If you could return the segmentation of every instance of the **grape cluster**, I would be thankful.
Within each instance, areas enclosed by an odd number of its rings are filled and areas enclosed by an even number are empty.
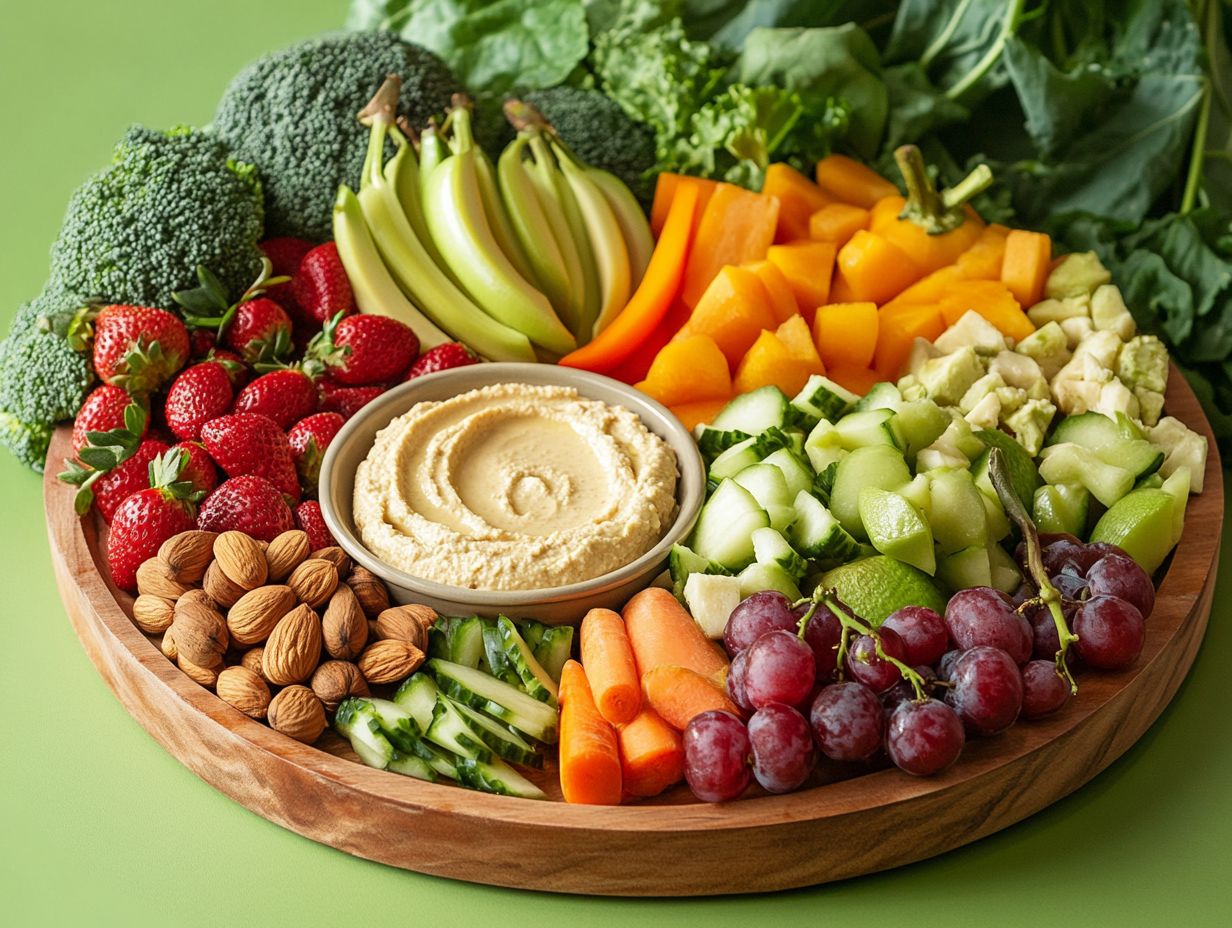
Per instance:
[[[779,592],[762,591],[745,598],[730,615],[723,640],[732,662],[727,681],[728,693],[745,717],[718,710],[696,716],[685,731],[686,779],[698,799],[717,802],[739,798],[754,780],[769,793],[785,793],[803,786],[821,760],[865,764],[886,758],[901,770],[922,777],[942,772],[959,758],[967,738],[997,735],[1020,719],[1038,719],[1059,711],[1071,696],[1071,683],[1060,655],[1063,632],[1083,666],[1117,670],[1133,663],[1143,647],[1144,619],[1153,608],[1155,592],[1150,577],[1130,558],[1112,545],[1085,545],[1071,536],[1041,536],[1043,568],[1058,594],[1064,632],[1036,587],[1025,584],[1014,597],[986,586],[964,590],[950,598],[944,616],[919,605],[900,608],[874,629],[827,592],[820,590],[813,600],[794,604]]]

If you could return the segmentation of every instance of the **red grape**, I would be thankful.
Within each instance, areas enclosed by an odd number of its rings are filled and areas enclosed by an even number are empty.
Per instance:
[[[894,664],[877,656],[875,640],[869,635],[858,635],[852,643],[847,656],[847,670],[853,679],[868,686],[878,693],[886,691],[901,679],[901,672]],[[906,663],[906,647],[898,633],[885,628],[878,630],[883,652],[889,656]]]
[[[1115,554],[1123,556],[1128,556],[1124,549],[1114,544],[1106,542],[1095,542],[1087,545],[1088,550],[1094,559],[1101,558],[1109,554]]]
[[[1073,631],[1079,637],[1073,646],[1080,658],[1091,667],[1104,670],[1116,670],[1131,666],[1140,654],[1145,638],[1144,620],[1138,609],[1125,600],[1109,595],[1099,595],[1091,598],[1080,607],[1073,621]]]
[[[1155,588],[1149,576],[1138,563],[1126,555],[1112,553],[1098,559],[1088,572],[1087,578],[1091,595],[1109,595],[1121,598],[1137,608],[1144,621],[1149,617],[1155,603]]]
[[[751,780],[749,761],[751,753],[750,739],[744,723],[734,715],[720,710],[711,710],[695,716],[689,723],[683,735],[685,758],[685,778],[694,795],[706,802],[722,802],[736,799],[744,792]]]
[[[804,640],[812,650],[815,658],[817,680],[828,680],[833,678],[837,669],[837,648],[842,635],[842,624],[836,615],[825,606],[820,604],[806,626]],[[807,607],[802,607],[800,617]]]
[[[979,646],[965,652],[954,662],[951,679],[954,685],[946,694],[945,700],[957,713],[969,733],[980,735],[993,735],[1011,726],[1020,713],[1023,697],[1023,680],[1017,664],[1006,652],[993,647]]]
[[[1038,719],[1054,713],[1063,707],[1071,695],[1069,683],[1057,672],[1057,666],[1053,660],[1032,660],[1022,668],[1023,692],[1022,717],[1026,719]]]
[[[910,701],[900,704],[891,715],[887,726],[886,745],[890,758],[901,769],[916,776],[929,776],[944,770],[956,761],[965,743],[965,735],[962,722],[952,708],[932,698],[918,702]]]
[[[784,630],[774,630],[761,635],[749,648],[744,670],[744,686],[749,704],[754,708],[760,708],[772,702],[795,706],[805,703],[811,693],[816,675],[816,665],[812,649],[795,634]]]
[[[1081,540],[1070,533],[1039,533],[1038,538],[1042,551],[1057,542],[1062,541],[1075,545],[1082,545]],[[1014,557],[1025,576],[1028,572],[1027,546],[1024,539],[1015,546]]]
[[[1059,573],[1067,566],[1073,567],[1079,575],[1084,575],[1094,561],[1098,559],[1099,554],[1091,551],[1087,545],[1071,540],[1067,537],[1059,539],[1045,546],[1042,551],[1043,566],[1050,576]]]
[[[888,690],[879,696],[888,715],[902,703],[917,699],[915,689],[911,682],[905,679],[901,679]],[[938,681],[937,675],[933,668],[925,665],[918,665],[912,668],[924,680],[924,689],[926,693],[931,692]]]
[[[1025,664],[1031,657],[1033,643],[1031,625],[1025,618],[1017,613],[1005,595],[989,587],[977,587],[959,591],[948,601],[944,621],[950,637],[957,647],[966,650],[981,646],[1001,649],[1007,653],[1019,664]]]
[[[753,756],[753,774],[759,784],[771,793],[785,793],[797,788],[807,779],[815,764],[816,755],[809,725],[797,709],[778,703],[772,703],[757,710],[749,720],[747,728]]]
[[[1071,600],[1078,600],[1084,598],[1088,590],[1088,580],[1078,575],[1072,566],[1068,566],[1055,576],[1051,578],[1052,585],[1056,588],[1063,598]]]
[[[879,628],[893,630],[902,638],[907,654],[905,661],[910,664],[932,665],[941,658],[948,646],[947,630],[943,618],[933,610],[923,606],[908,606],[891,613]]]
[[[832,684],[822,689],[813,701],[810,713],[810,723],[817,746],[826,757],[838,761],[865,761],[881,748],[884,726],[883,708],[877,696],[868,686],[854,682]]]
[[[959,649],[952,649],[943,654],[937,665],[937,675],[940,680],[945,681],[949,681],[952,677],[953,666],[956,661],[964,652]]]
[[[726,679],[726,687],[729,695],[735,704],[743,710],[751,711],[752,707],[748,700],[745,682],[745,673],[747,662],[747,649],[737,653],[732,660]]]
[[[1040,659],[1047,660],[1053,659],[1060,648],[1059,634],[1052,613],[1046,606],[1040,605],[1031,609],[1029,613],[1033,636],[1033,656]]]
[[[775,591],[761,591],[750,595],[738,604],[729,616],[724,633],[724,643],[730,657],[749,647],[760,637],[767,632],[779,629],[795,632],[798,620],[793,612],[790,601],[782,593]]]

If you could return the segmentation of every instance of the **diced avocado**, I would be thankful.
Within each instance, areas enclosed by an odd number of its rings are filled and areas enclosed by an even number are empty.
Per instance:
[[[974,428],[995,428],[1000,421],[1002,409],[1000,397],[994,392],[986,395],[966,414],[965,419]]]
[[[1000,404],[1000,419],[1003,423],[1007,417],[1020,408],[1027,402],[1027,392],[1019,387],[1007,386],[997,388],[994,392]]]
[[[1084,296],[1060,299],[1056,298],[1045,299],[1028,309],[1027,314],[1031,322],[1038,328],[1052,322],[1061,323],[1069,319],[1089,319],[1090,308],[1089,303],[1089,297]]]
[[[730,614],[742,600],[741,582],[737,577],[696,573],[689,576],[683,590],[683,598],[694,620],[708,638],[716,639],[722,637]]]
[[[1035,491],[1032,515],[1039,531],[1049,533],[1068,533],[1080,537],[1085,536],[1089,506],[1090,493],[1079,484],[1042,485]]]
[[[1136,323],[1125,304],[1120,290],[1112,284],[1105,284],[1096,288],[1091,299],[1091,320],[1095,329],[1114,331],[1123,342],[1130,339],[1136,334]]]
[[[925,390],[928,397],[941,405],[956,405],[969,388],[986,372],[974,349],[968,346],[949,354],[926,361],[915,375]]]
[[[1112,331],[1094,331],[1084,337],[1074,351],[1074,358],[1089,357],[1095,360],[1101,368],[1111,371],[1115,369],[1118,356],[1124,344]]]
[[[913,341],[903,369],[910,375],[917,375],[920,368],[927,360],[939,357],[944,353],[929,340],[921,337],[916,337]]]
[[[1130,388],[1140,388],[1162,394],[1166,390],[1169,368],[1169,358],[1167,349],[1160,339],[1152,335],[1141,335],[1130,339],[1121,346],[1117,361],[1116,371],[1120,379]]]
[[[969,310],[935,340],[934,344],[941,353],[947,354],[965,346],[972,347],[978,354],[993,355],[1005,350],[1005,336],[981,315],[973,310]]]
[[[1031,456],[1037,455],[1042,447],[1044,438],[1056,412],[1056,407],[1046,399],[1029,399],[1025,404],[1003,419],[1003,425],[1012,431],[1015,439]]]
[[[796,582],[804,578],[808,568],[807,562],[791,546],[780,532],[772,528],[762,528],[754,531],[752,535],[756,562],[766,564],[774,564],[786,570]]]
[[[1118,545],[1149,574],[1154,573],[1174,546],[1174,496],[1163,489],[1140,489],[1129,493],[1109,508],[1099,520],[1091,534],[1090,542],[1105,542]]]
[[[845,530],[861,541],[867,537],[860,518],[859,501],[861,490],[870,486],[885,490],[893,490],[909,482],[911,476],[901,452],[888,445],[874,445],[854,450],[838,464],[830,501],[830,510]]]
[[[907,374],[900,378],[897,385],[901,395],[905,401],[914,401],[926,398],[926,392],[916,377],[912,374]]]
[[[1138,418],[1140,411],[1139,402],[1132,392],[1119,380],[1112,380],[1101,385],[1098,399],[1093,410],[1108,416],[1114,417],[1118,414],[1123,414],[1132,418]]]
[[[957,591],[974,587],[986,587],[992,585],[991,567],[988,547],[982,544],[965,548],[943,557],[938,561],[936,575],[939,580],[952,590]]]
[[[973,383],[963,395],[958,404],[960,410],[965,415],[969,414],[984,398],[999,388],[1004,387],[1005,383],[999,374],[990,372],[982,376]]]
[[[966,468],[970,463],[966,457],[954,452],[944,450],[934,445],[919,452],[916,459],[916,468],[918,472],[923,473],[931,472],[938,469],[955,467]]]
[[[930,524],[941,554],[949,554],[974,545],[984,546],[988,539],[988,528],[984,503],[969,470],[943,469],[931,473],[931,493]]]
[[[1059,324],[1066,337],[1068,347],[1073,350],[1085,339],[1094,333],[1094,327],[1089,318],[1085,317],[1075,317],[1061,320]]]
[[[1093,409],[1098,403],[1102,382],[1094,380],[1074,379],[1061,379],[1061,374],[1053,383],[1052,388],[1057,408],[1068,415],[1078,415]]]
[[[867,485],[859,493],[858,509],[860,518],[872,545],[881,553],[909,564],[931,575],[935,572],[936,565],[932,534],[928,523],[908,500],[897,493]]]
[[[801,593],[795,579],[783,568],[776,564],[771,564],[755,562],[744,569],[736,578],[740,587],[740,594],[742,598],[764,590],[773,590],[781,593],[793,602],[801,598]]]
[[[1139,416],[1143,424],[1149,427],[1156,425],[1161,415],[1164,403],[1164,394],[1138,387],[1134,387],[1133,392],[1139,403]]]
[[[1051,321],[1038,328],[1033,333],[1017,343],[1014,351],[1035,360],[1043,376],[1050,380],[1069,361],[1070,353],[1065,332],[1057,322]]]
[[[1191,483],[1191,475],[1188,467],[1180,466],[1163,483],[1161,489],[1171,495],[1174,501],[1173,518],[1173,544],[1178,544],[1184,530],[1184,523]]]
[[[1165,478],[1170,476],[1181,466],[1189,467],[1192,492],[1201,494],[1203,487],[1208,448],[1206,437],[1195,433],[1174,417],[1165,417],[1148,432],[1150,441],[1164,450],[1165,459],[1159,471]]]
[[[1131,471],[1104,462],[1092,451],[1074,443],[1062,443],[1045,449],[1039,471],[1040,476],[1048,483],[1079,483],[1084,486],[1105,506],[1111,506],[1130,491],[1134,485],[1135,476]]]
[[[1045,283],[1045,293],[1047,297],[1060,298],[1092,294],[1099,286],[1110,283],[1111,273],[1103,265],[1094,251],[1072,253],[1066,256],[1049,275]]]
[[[897,415],[898,424],[906,445],[907,458],[912,461],[919,452],[933,443],[943,434],[951,421],[950,415],[930,399],[916,399],[903,404]]]
[[[989,362],[989,374],[998,374],[1006,385],[1026,390],[1035,384],[1046,380],[1040,367],[1036,360],[1028,355],[1013,351],[1001,351]]]

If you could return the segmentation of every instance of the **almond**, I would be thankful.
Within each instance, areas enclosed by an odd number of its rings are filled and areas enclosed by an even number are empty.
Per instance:
[[[390,606],[389,593],[383,582],[372,572],[362,566],[355,566],[346,581],[347,585],[351,587],[366,615],[370,617],[375,617]]]
[[[171,600],[149,594],[142,594],[137,597],[133,604],[133,621],[145,634],[161,634],[169,628],[174,618],[174,604]]]
[[[268,571],[268,564],[264,553],[255,539],[240,531],[227,531],[220,534],[214,541],[214,557],[223,573],[235,584],[247,591],[258,587],[265,583]]]
[[[213,557],[213,549],[216,533],[197,530],[190,530],[174,536],[163,543],[159,549],[158,556],[168,567],[172,575],[177,581],[189,585],[199,583]]]
[[[361,652],[367,640],[368,632],[367,620],[353,591],[346,584],[339,584],[330,599],[322,618],[324,647],[331,657],[343,660],[354,660]]]
[[[228,633],[225,619],[219,612],[196,602],[176,603],[173,622],[169,630],[174,639],[179,657],[186,658],[198,667],[209,668],[220,662],[228,644]]]
[[[136,573],[137,585],[139,594],[148,594],[171,600],[176,600],[191,588],[190,584],[182,583],[175,578],[167,564],[155,556],[147,560],[139,566]]]
[[[378,637],[382,639],[396,639],[414,644],[422,650],[427,650],[428,630],[435,624],[437,613],[429,606],[412,604],[389,608],[381,612],[375,620]]]
[[[369,645],[360,656],[357,663],[360,671],[368,683],[373,684],[393,683],[411,674],[423,664],[425,657],[424,652],[413,644],[395,639],[384,639]]]
[[[264,647],[258,646],[245,651],[241,658],[241,666],[245,667],[250,670],[265,681],[262,664],[263,660]]]
[[[351,559],[339,546],[329,546],[310,553],[309,558],[326,560],[334,565],[340,577],[345,577],[349,575],[351,568]]]
[[[265,717],[271,700],[271,694],[264,680],[251,670],[243,666],[230,666],[219,672],[215,686],[217,695],[226,702],[252,718],[260,719]]]
[[[196,588],[188,591],[181,596],[176,602],[186,604],[195,603],[211,609],[219,609],[218,605],[212,597],[203,589]]]
[[[220,606],[228,608],[240,599],[247,590],[232,581],[220,567],[219,563],[216,559],[208,567],[203,579],[203,589]]]
[[[170,627],[163,635],[159,645],[162,652],[170,661],[177,661],[178,653]]]
[[[331,660],[321,664],[312,676],[310,686],[329,712],[335,711],[343,699],[352,696],[369,696],[370,692],[367,684],[355,664],[347,661]]]
[[[275,696],[268,708],[268,720],[271,727],[301,742],[310,744],[318,738],[326,727],[326,716],[321,700],[307,687],[301,685],[287,686]]]
[[[264,678],[276,685],[285,685],[300,682],[309,678],[319,663],[322,641],[322,629],[320,620],[315,612],[306,605],[300,605],[285,615],[276,625],[266,642],[262,660],[262,670]]]
[[[300,601],[315,609],[324,605],[329,599],[338,585],[339,574],[334,564],[324,559],[311,558],[298,565],[288,578],[287,584],[293,590]]]
[[[299,530],[288,530],[278,535],[269,545],[265,552],[268,568],[268,580],[281,583],[309,554],[309,539],[306,532]]]
[[[182,654],[177,657],[177,665],[183,673],[195,682],[204,687],[209,688],[215,687],[220,672],[224,666],[220,658],[216,663],[206,667],[193,663]]]
[[[270,585],[256,588],[244,594],[229,610],[226,620],[232,640],[241,645],[257,644],[267,639],[280,619],[295,607],[297,600],[295,593],[286,585]]]

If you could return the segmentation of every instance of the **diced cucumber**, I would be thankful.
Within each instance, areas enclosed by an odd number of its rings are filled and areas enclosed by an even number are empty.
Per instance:
[[[782,472],[791,500],[801,491],[811,490],[815,477],[815,473],[795,451],[784,448],[773,452],[765,458],[763,463],[776,467]]]
[[[929,520],[931,516],[931,482],[928,475],[918,473],[913,479],[894,491],[908,500],[920,513],[925,520]]]
[[[933,401],[925,398],[903,403],[897,414],[897,423],[905,444],[905,448],[908,458],[914,459],[918,452],[931,445],[945,432],[951,421],[951,416]]]
[[[957,591],[974,587],[992,586],[992,574],[988,548],[982,544],[964,548],[942,558],[937,565],[936,577],[953,591]]]
[[[969,471],[945,468],[930,472],[931,482],[931,508],[930,524],[941,553],[948,555],[973,546],[985,546],[989,538],[985,504]]]
[[[542,800],[547,798],[542,790],[503,761],[494,758],[484,762],[464,757],[457,761],[457,780],[460,785],[480,791],[519,798]]]
[[[804,451],[813,469],[819,472],[831,463],[838,461],[847,454],[847,450],[843,448],[837,428],[830,421],[822,420],[810,432],[805,442]]]
[[[763,528],[753,531],[752,536],[756,563],[772,564],[784,569],[798,583],[808,572],[807,562],[793,549],[781,533],[773,528]]]
[[[1163,482],[1162,490],[1172,496],[1174,502],[1173,517],[1173,545],[1178,544],[1183,532],[1185,517],[1191,484],[1191,476],[1188,466],[1180,466]]]
[[[429,628],[429,643],[428,656],[441,658],[446,660],[450,659],[449,639],[449,633],[454,624],[461,620],[459,617],[445,616],[440,616],[434,624]]]
[[[533,738],[553,744],[557,739],[558,722],[556,709],[531,697],[524,692],[475,669],[434,658],[427,663],[444,693],[453,699],[485,712]]]
[[[396,754],[393,760],[391,760],[386,769],[404,775],[429,782],[434,782],[439,778],[435,769],[425,760],[413,754]]]
[[[859,493],[864,487],[871,486],[886,490],[894,490],[910,481],[911,475],[901,452],[888,445],[872,445],[854,450],[838,464],[830,497],[830,510],[851,536],[859,540],[866,538],[859,514]]]
[[[789,505],[795,494],[789,494],[783,471],[771,464],[762,462],[747,468],[732,478],[738,484],[746,489],[753,497],[759,506],[764,510],[773,505]]]
[[[458,760],[458,756],[437,746],[426,740],[421,740],[417,745],[414,752],[415,756],[423,760],[437,775],[453,780],[457,779],[456,765]]]
[[[434,709],[433,720],[426,733],[427,740],[459,756],[473,758],[479,760],[489,760],[493,752],[470,727],[457,709],[454,701],[442,696],[438,700]]]
[[[1032,514],[1038,530],[1047,533],[1067,533],[1080,537],[1085,537],[1088,516],[1090,493],[1079,484],[1042,485],[1035,492]]]
[[[521,680],[510,662],[499,632],[494,622],[487,622],[483,629],[484,659],[483,664],[479,669],[483,670],[498,679],[513,686],[522,688]]]
[[[1013,559],[1000,544],[990,541],[987,547],[991,569],[991,587],[1006,593],[1015,593],[1022,581],[1022,575],[1017,565]]]
[[[688,579],[684,586],[684,600],[694,620],[708,638],[717,639],[723,636],[727,621],[731,613],[742,599],[741,584],[737,577],[694,573]]]
[[[556,682],[539,663],[531,650],[525,643],[512,620],[505,616],[499,616],[496,625],[506,657],[521,681],[522,687],[530,696],[542,702],[555,706],[558,694]]]
[[[699,555],[684,545],[674,544],[669,554],[669,572],[673,582],[673,593],[678,599],[682,599],[685,584],[689,576],[695,573],[702,574],[724,574],[728,572],[722,566]]]
[[[792,525],[788,533],[789,542],[803,556],[833,564],[842,563],[853,558],[858,554],[859,546],[855,540],[842,526],[831,511],[812,495],[802,492],[796,496],[795,505],[797,519]]]
[[[472,667],[478,667],[484,656],[484,644],[483,640],[484,620],[476,615],[458,619],[452,624],[448,633],[449,660]]]
[[[810,375],[805,385],[791,401],[793,412],[801,420],[811,425],[820,420],[835,420],[861,399],[857,395],[821,375]]]
[[[797,518],[797,514],[793,505],[772,505],[766,509],[771,528],[781,533],[786,533]]]
[[[416,717],[406,709],[391,701],[368,696],[368,702],[372,707],[383,733],[399,752],[407,753],[413,750],[415,745],[424,735],[424,729],[419,725]]]
[[[841,446],[848,450],[877,445],[887,445],[901,451],[906,445],[893,409],[879,408],[847,414],[835,424]]]
[[[1011,436],[994,428],[975,431],[975,436],[989,449],[995,447],[1001,449],[1011,482],[1024,506],[1031,506],[1035,490],[1041,483],[1032,456]],[[974,459],[972,470],[981,489],[996,495],[990,478],[986,476],[989,454],[986,450]]]
[[[1090,411],[1082,414],[1067,417],[1058,424],[1050,440],[1050,444],[1073,443],[1092,451],[1104,462],[1128,470],[1138,478],[1158,471],[1164,460],[1164,451],[1142,438],[1125,437],[1138,429],[1122,414],[1128,426],[1123,426],[1102,413]]]
[[[754,438],[754,443],[753,447],[758,456],[763,459],[778,450],[785,449],[796,451],[802,451],[804,438],[804,433],[797,428],[782,429],[775,427],[771,427]]]
[[[839,462],[835,461],[822,470],[818,471],[813,484],[812,493],[828,506],[837,472]]]
[[[903,399],[901,393],[895,384],[888,382],[880,382],[873,385],[865,395],[857,400],[852,410],[854,412],[862,412],[870,410],[886,409],[897,412],[902,405]]]
[[[985,508],[985,518],[990,542],[999,542],[1011,533],[1011,524],[999,499],[992,497],[981,491],[980,496]]]
[[[1127,494],[1133,487],[1135,474],[1128,470],[1105,462],[1089,449],[1074,443],[1062,443],[1046,448],[1042,453],[1043,459],[1039,471],[1041,477],[1049,484],[1078,483],[1085,487],[1104,505],[1110,507]]]
[[[571,626],[553,626],[545,629],[540,640],[533,650],[536,659],[553,680],[559,683],[564,664],[570,657],[575,629]]]
[[[549,627],[537,621],[523,619],[516,622],[519,631],[523,639],[533,652],[537,652],[538,645],[544,633]]]
[[[433,713],[440,689],[430,675],[424,672],[417,672],[401,684],[394,696],[394,703],[413,717],[420,732],[426,732],[432,721]]]
[[[738,431],[754,437],[773,426],[781,428],[787,425],[788,398],[777,386],[768,385],[736,397],[723,408],[711,423],[711,428],[718,431]]]
[[[936,572],[936,564],[932,533],[928,523],[911,503],[898,493],[867,485],[859,492],[858,509],[861,521],[872,545],[880,552],[917,568],[930,575]]]
[[[335,712],[334,727],[338,733],[349,740],[353,749],[365,765],[383,770],[396,755],[395,747],[381,731],[379,721],[369,700],[351,697],[342,701]]]
[[[1151,488],[1159,489],[1163,487],[1164,479],[1158,471],[1140,478],[1135,482],[1134,489]]]
[[[731,570],[739,570],[753,560],[754,554],[751,539],[752,530],[771,524],[768,515],[749,491],[732,479],[724,479],[702,509],[692,536],[691,548],[698,554]]]
[[[1120,435],[1127,440],[1147,440],[1148,436],[1141,426],[1123,412],[1117,411],[1114,418]]]
[[[801,593],[794,578],[785,570],[777,564],[755,562],[744,569],[737,577],[741,599],[759,591],[773,590],[781,593],[793,602],[801,598]]]
[[[450,700],[453,709],[460,714],[471,730],[496,756],[515,763],[537,768],[543,766],[543,757],[533,745],[511,730],[485,714],[463,703]]]
[[[738,444],[755,439],[746,432],[734,430],[728,431],[716,429],[712,426],[700,425],[695,428],[695,436],[701,453],[707,460],[713,460],[723,452]]]

